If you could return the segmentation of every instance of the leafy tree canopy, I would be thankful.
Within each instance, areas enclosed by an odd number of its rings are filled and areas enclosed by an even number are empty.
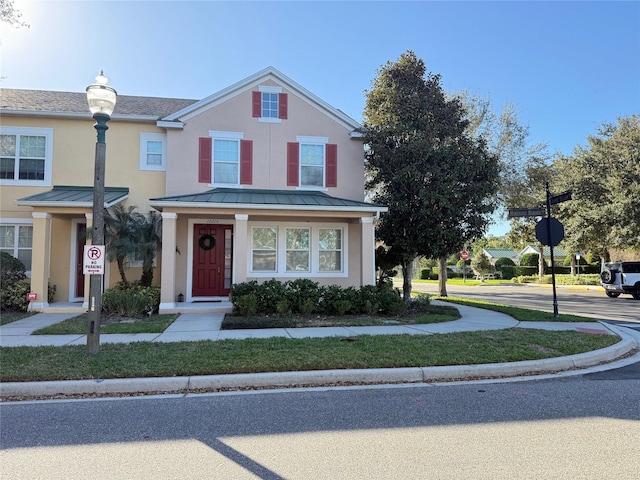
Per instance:
[[[497,158],[489,152],[483,139],[468,134],[465,109],[457,98],[447,99],[440,83],[440,76],[427,73],[424,62],[409,50],[395,62],[389,62],[379,70],[370,91],[366,92],[366,104],[364,112],[365,158],[367,186],[373,193],[373,201],[386,205],[390,210],[381,217],[376,236],[400,255],[405,281],[404,296],[410,295],[410,263],[418,256],[442,258],[462,248],[466,242],[482,236],[495,209],[499,167]]]
[[[557,214],[565,226],[566,241],[573,249],[597,251],[607,260],[609,249],[619,249],[640,248],[640,115],[634,115],[629,117],[619,118],[615,124],[606,123],[599,129],[597,134],[588,137],[588,146],[575,148],[573,156],[561,156],[556,159],[555,166],[558,170],[557,181],[557,189],[572,190],[572,201],[557,205]]]

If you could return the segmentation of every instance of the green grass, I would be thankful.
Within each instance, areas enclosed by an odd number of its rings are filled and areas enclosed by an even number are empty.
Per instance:
[[[101,325],[100,330],[101,333],[121,334],[142,333],[162,333],[179,316],[176,314],[164,314],[160,315],[154,315],[138,319],[134,319]],[[76,334],[81,335],[87,333],[87,314],[83,314],[64,321],[35,331],[33,335]]]
[[[570,331],[555,332],[514,328],[504,330],[428,335],[396,335],[360,336],[354,341],[346,342],[337,337],[300,339],[280,338],[169,343],[146,342],[126,344],[103,344],[98,355],[89,357],[84,346],[44,347],[0,347],[1,366],[0,381],[30,381],[173,376],[315,370],[320,369],[388,368],[487,363],[540,359],[580,353],[609,346],[619,341],[619,337]]]
[[[2,312],[0,315],[0,325],[4,325],[33,315],[36,313],[34,312]]]
[[[560,314],[556,319],[553,313],[493,303],[480,300],[471,299],[456,297],[444,297],[434,296],[433,299],[465,305],[479,308],[483,308],[504,313],[511,316],[518,321],[533,321],[564,322],[597,322],[597,319],[568,314]]]
[[[440,306],[430,305],[427,312],[398,317],[394,316],[329,316],[313,315],[304,317],[298,316],[247,317],[226,315],[221,326],[221,330],[244,329],[283,328],[362,326],[380,326],[390,324],[423,324],[438,323],[456,320],[460,318],[460,314],[456,308],[451,306]]]

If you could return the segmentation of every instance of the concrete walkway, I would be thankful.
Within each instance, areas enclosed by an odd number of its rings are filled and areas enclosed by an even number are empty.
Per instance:
[[[155,342],[169,342],[280,337],[295,338],[370,335],[409,334],[414,335],[502,329],[514,327],[519,328],[534,328],[550,330],[570,330],[587,331],[591,333],[612,334],[611,330],[602,324],[594,322],[577,323],[569,322],[520,322],[507,315],[489,310],[457,305],[461,318],[455,321],[431,324],[370,326],[258,329],[221,330],[221,325],[224,318],[224,313],[190,313],[182,314],[162,333],[114,334],[100,334],[100,344],[117,343],[127,343],[144,341]],[[47,314],[41,313],[0,327],[0,347],[27,346],[45,346],[86,345],[86,335],[31,335],[34,331],[54,324],[77,315],[73,313],[63,313]]]
[[[182,313],[162,334],[100,334],[100,343],[169,342],[280,337],[293,338],[322,337],[352,337],[360,335],[376,335],[405,334],[418,335],[513,328],[532,328],[557,331],[572,330],[595,334],[620,335],[622,340],[611,347],[582,354],[543,360],[483,365],[402,368],[394,369],[341,370],[309,372],[289,372],[188,377],[123,379],[11,383],[0,383],[0,397],[69,394],[102,394],[136,392],[188,392],[197,389],[218,389],[307,385],[323,385],[329,383],[388,383],[445,381],[479,378],[507,377],[569,371],[611,362],[640,348],[640,338],[635,331],[596,322],[520,322],[507,315],[489,310],[457,305],[461,315],[460,320],[435,324],[335,327],[220,330],[224,313]],[[38,314],[0,327],[0,347],[86,345],[86,335],[30,335],[33,331],[62,321],[77,314]]]

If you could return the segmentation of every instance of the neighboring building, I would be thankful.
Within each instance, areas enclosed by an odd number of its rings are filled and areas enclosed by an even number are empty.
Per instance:
[[[175,300],[182,294],[187,303],[227,300],[232,283],[252,280],[309,278],[324,284],[355,286],[375,284],[374,221],[387,208],[364,202],[363,145],[358,123],[276,70],[269,67],[202,100],[170,99],[119,95],[106,138],[105,206],[134,205],[143,213],[155,208],[163,214],[162,251],[156,261],[156,278],[161,286],[161,312],[180,310]],[[91,223],[95,136],[84,93],[1,89],[0,248],[23,260],[30,274],[32,290],[39,298],[30,305],[33,310],[52,311],[46,299],[47,283],[56,285],[56,303],[73,303],[87,309],[88,280],[81,272],[86,227]],[[106,266],[105,286],[114,286],[119,279],[115,266]]]
[[[567,254],[564,250],[557,247],[553,247],[554,262],[556,266],[562,265]],[[519,254],[520,259],[524,255],[529,253],[540,254],[539,248],[535,245],[527,245]],[[543,249],[543,255],[546,265],[550,267],[551,265],[551,252],[549,247],[545,246]]]
[[[482,250],[486,257],[490,260],[491,265],[495,266],[496,261],[500,258],[508,258],[514,262],[517,266],[519,263],[519,256],[517,252],[513,249],[499,249],[487,248]]]

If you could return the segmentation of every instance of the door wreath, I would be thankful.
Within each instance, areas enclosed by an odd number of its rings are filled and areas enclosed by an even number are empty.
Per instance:
[[[199,247],[204,250],[207,251],[213,249],[215,245],[216,241],[214,237],[212,235],[208,234],[203,234],[199,239]]]

